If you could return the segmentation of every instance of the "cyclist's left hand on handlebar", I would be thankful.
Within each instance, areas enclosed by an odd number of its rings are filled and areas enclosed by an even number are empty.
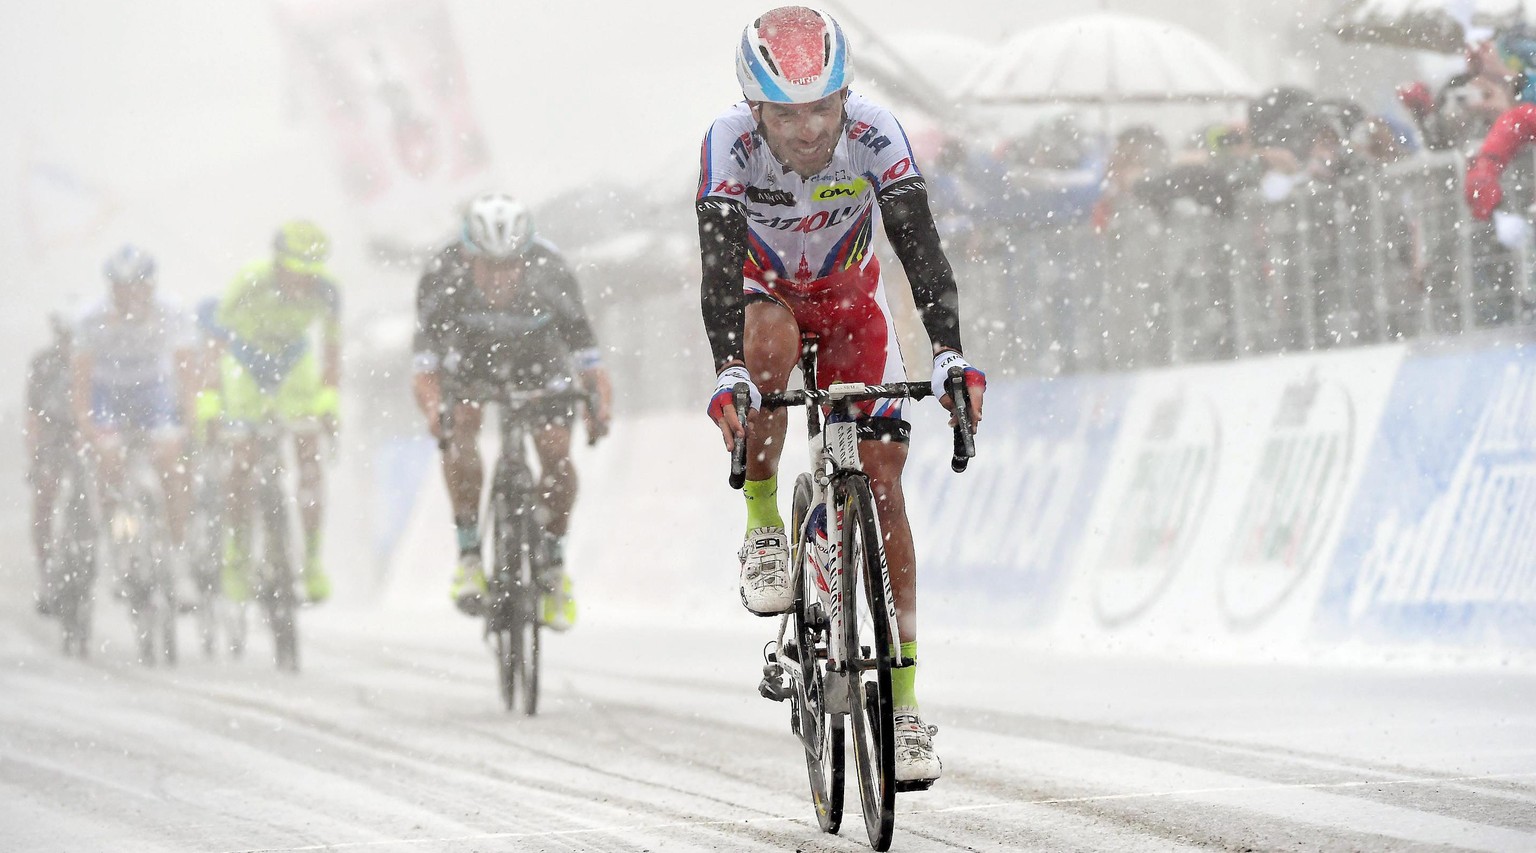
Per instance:
[[[762,397],[745,366],[737,364],[726,368],[718,374],[717,385],[708,405],[708,414],[720,429],[727,450],[734,450],[736,439],[744,434],[744,426],[737,416],[733,401],[733,390],[738,383],[746,383],[750,399],[749,410],[762,407]]]
[[[582,371],[581,377],[582,385],[592,396],[592,405],[587,406],[584,414],[585,426],[589,444],[594,444],[608,433],[611,419],[611,410],[612,390],[609,375],[603,367],[599,366]]]
[[[932,390],[946,410],[953,410],[953,401],[943,389],[951,366],[962,369],[969,398],[969,412],[973,431],[978,430],[982,419],[983,399],[986,386],[985,374],[967,362],[960,353],[950,350],[946,350],[935,355],[932,382]],[[955,421],[952,415],[949,425],[954,426]]]

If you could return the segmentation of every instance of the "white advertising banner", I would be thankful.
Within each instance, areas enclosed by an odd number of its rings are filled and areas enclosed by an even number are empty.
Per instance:
[[[1179,368],[1140,376],[1122,419],[1121,431],[1092,510],[1057,628],[1059,637],[1126,648],[1196,648],[1247,654],[1302,640],[1352,495],[1405,349],[1384,347]]]

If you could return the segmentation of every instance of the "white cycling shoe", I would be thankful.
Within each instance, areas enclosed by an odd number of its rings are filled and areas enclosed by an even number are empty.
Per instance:
[[[932,738],[937,731],[937,726],[929,726],[924,723],[915,708],[897,707],[894,714],[895,766],[896,783],[916,789],[926,788],[941,776],[942,764],[936,753]]]
[[[743,604],[751,612],[760,616],[775,616],[786,612],[794,605],[790,581],[788,540],[783,528],[763,527],[750,530],[739,553],[741,564],[740,592]]]

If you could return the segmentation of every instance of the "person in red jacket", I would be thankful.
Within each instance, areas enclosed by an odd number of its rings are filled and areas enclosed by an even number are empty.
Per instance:
[[[1480,220],[1488,220],[1502,199],[1501,177],[1505,169],[1522,148],[1536,140],[1536,104],[1519,103],[1502,114],[1487,135],[1477,154],[1469,162],[1464,189],[1468,205],[1474,217]]]

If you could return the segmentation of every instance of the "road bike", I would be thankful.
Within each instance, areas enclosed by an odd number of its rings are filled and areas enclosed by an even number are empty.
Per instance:
[[[44,571],[45,583],[43,595],[48,596],[49,612],[59,623],[62,633],[62,650],[66,656],[88,657],[94,606],[93,590],[97,574],[98,544],[97,509],[93,481],[84,454],[74,447],[58,449],[62,463],[48,529],[49,546]]]
[[[589,393],[576,389],[515,390],[503,382],[474,395],[483,405],[496,405],[500,448],[488,497],[489,547],[487,591],[482,609],[485,637],[495,653],[500,694],[506,708],[535,716],[540,696],[541,635],[544,625],[540,614],[542,598],[557,593],[558,576],[551,559],[555,545],[539,484],[528,459],[531,433],[553,407],[567,406],[574,415],[577,405],[592,405]],[[453,426],[451,407],[441,412],[439,448],[450,453]],[[588,434],[588,443],[594,443],[600,435]],[[448,395],[447,399],[460,399],[463,395]]]
[[[142,429],[124,432],[125,452],[122,476],[112,489],[111,512],[107,519],[109,549],[119,585],[119,592],[126,600],[132,616],[140,663],[151,667],[162,657],[167,666],[176,664],[178,655],[177,634],[178,601],[174,579],[173,549],[170,539],[164,481],[152,462],[148,436]]]
[[[759,693],[768,699],[791,702],[790,727],[803,746],[812,800],[821,830],[836,834],[842,822],[845,767],[844,731],[850,729],[861,807],[870,844],[876,851],[888,850],[894,831],[894,794],[927,788],[932,782],[896,782],[891,672],[916,663],[900,655],[901,642],[885,554],[869,478],[859,458],[855,403],[883,399],[920,399],[933,395],[930,383],[904,382],[885,384],[833,383],[821,391],[816,380],[817,338],[803,335],[800,364],[804,389],[762,396],[764,410],[805,405],[810,443],[810,469],[795,480],[791,517],[791,580],[794,605],[780,621],[777,638],[769,643]],[[975,451],[963,372],[952,369],[944,386],[955,405],[953,470],[962,472]],[[740,439],[733,452],[730,485],[739,489],[745,478],[745,439]],[[734,388],[733,400],[742,424],[746,424],[747,386],[742,382]],[[824,425],[821,409],[829,411]]]
[[[225,561],[228,544],[227,527],[231,520],[229,494],[232,459],[230,448],[211,425],[191,456],[192,515],[188,529],[188,552],[198,599],[195,614],[200,644],[205,658],[215,658],[222,637],[224,648],[232,658],[242,658],[246,642],[247,628],[243,603],[232,601],[224,594],[221,570]]]
[[[252,599],[258,605],[273,637],[275,665],[280,669],[296,672],[299,668],[299,642],[296,619],[299,603],[295,585],[295,547],[299,537],[295,535],[295,508],[285,450],[294,431],[280,419],[272,417],[239,427],[252,440],[251,468],[245,482],[251,493],[243,497],[244,514],[233,514],[232,524],[243,525],[247,531],[246,562],[251,574]],[[244,646],[246,627],[245,608],[242,602],[228,621],[232,650]]]

